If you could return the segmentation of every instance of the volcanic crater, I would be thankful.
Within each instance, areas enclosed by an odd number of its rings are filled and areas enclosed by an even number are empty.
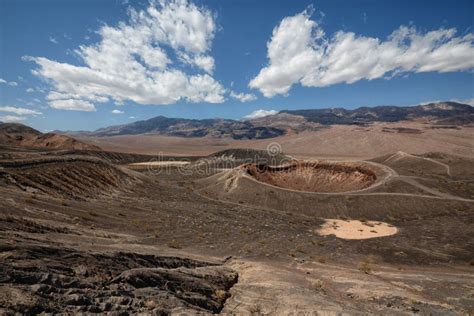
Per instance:
[[[365,189],[373,185],[377,180],[376,172],[368,166],[360,164],[344,162],[316,162],[299,161],[279,166],[270,166],[266,164],[248,164],[243,167],[248,175],[260,182],[287,189],[310,192],[335,193],[353,191]]]

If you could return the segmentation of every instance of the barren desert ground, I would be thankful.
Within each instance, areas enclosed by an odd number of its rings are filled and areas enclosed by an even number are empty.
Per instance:
[[[66,0],[0,0],[0,316],[34,315],[183,316],[360,316],[373,315],[474,316],[474,0],[297,0]]]
[[[441,130],[423,129],[423,136],[382,132],[377,124],[370,131],[352,126],[335,126],[310,135],[306,133],[262,141],[233,141],[220,145],[205,138],[202,146],[191,146],[196,140],[147,136],[131,142],[134,136],[86,140],[103,148],[130,153],[126,154],[90,150],[48,151],[3,147],[1,160],[0,279],[0,303],[2,313],[113,312],[117,314],[141,313],[220,313],[232,315],[267,314],[380,314],[467,315],[474,309],[473,239],[474,223],[474,181],[472,129]],[[206,153],[234,146],[260,148],[268,143],[278,143],[285,154],[277,154],[279,161],[267,166],[259,160],[277,158],[264,151],[231,149],[206,157]],[[138,155],[134,153],[174,154],[178,157]],[[349,138],[367,136],[356,144]]]
[[[407,121],[392,123],[375,123],[368,126],[342,125],[334,125],[325,127],[318,131],[306,131],[296,134],[291,134],[268,139],[256,140],[236,140],[225,138],[204,137],[195,139],[157,135],[131,135],[100,137],[78,137],[82,140],[90,144],[99,146],[105,150],[149,154],[156,155],[160,153],[167,155],[206,155],[229,148],[244,148],[265,149],[271,143],[279,143],[286,153],[298,157],[357,158],[368,159],[379,156],[400,151],[416,154],[422,154],[428,152],[443,152],[468,157],[474,157],[474,146],[472,136],[474,132],[474,128],[469,126],[461,126],[446,128],[418,122]],[[412,129],[411,133],[397,132],[397,128]],[[200,142],[196,147],[196,140]]]

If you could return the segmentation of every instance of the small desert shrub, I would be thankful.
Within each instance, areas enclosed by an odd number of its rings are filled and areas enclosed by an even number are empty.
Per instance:
[[[369,274],[372,272],[372,263],[373,265],[376,261],[376,258],[372,256],[368,256],[368,257],[361,261],[358,266],[358,269],[362,272]]]
[[[318,260],[319,263],[324,263],[322,264],[326,263],[326,258],[324,257],[319,257]]]
[[[317,241],[312,240],[312,242],[311,240],[312,244],[320,247],[324,246],[324,242],[321,240],[315,240]]]
[[[421,302],[415,299],[409,299],[408,303],[411,305],[416,305],[421,304]]]
[[[299,247],[297,247],[296,249],[296,253],[297,252],[304,254],[307,252],[303,249]]]
[[[96,217],[99,215],[97,213],[93,211],[89,211],[88,214],[91,216]]]
[[[157,307],[157,304],[155,300],[151,299],[145,302],[145,306],[150,310],[151,310]]]
[[[322,280],[318,279],[313,282],[312,283],[312,289],[316,291],[317,292],[325,292],[324,287],[324,282]]]
[[[387,220],[392,221],[396,221],[397,218],[393,215],[389,215],[388,217],[387,215]]]
[[[69,204],[66,200],[62,200],[61,203],[62,206],[68,206]]]
[[[257,304],[251,306],[248,308],[248,312],[249,311],[251,315],[261,315],[262,313],[262,309],[261,305]]]
[[[372,270],[370,263],[366,261],[363,261],[359,263],[358,268],[361,272],[363,272],[367,274],[369,274],[373,271]]]
[[[141,221],[138,219],[133,219],[132,222],[133,225],[138,227],[139,225],[140,227]]]
[[[180,249],[182,248],[180,244],[174,239],[172,240],[168,243],[168,247],[176,249]]]
[[[227,294],[224,290],[217,289],[214,293],[214,297],[215,297],[219,300],[225,300],[227,298]]]

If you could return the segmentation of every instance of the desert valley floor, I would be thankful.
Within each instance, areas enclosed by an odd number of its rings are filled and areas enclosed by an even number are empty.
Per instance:
[[[117,315],[141,312],[159,315],[171,313],[245,315],[271,314],[306,315],[382,314],[465,315],[474,312],[474,169],[472,128],[464,127],[460,130],[426,130],[424,136],[394,132],[364,131],[359,127],[335,126],[332,132],[323,130],[320,138],[297,135],[254,141],[230,142],[223,146],[197,147],[190,139],[164,138],[145,145],[130,141],[132,136],[82,139],[110,151],[84,150],[29,150],[4,146],[0,153],[0,313],[109,313]],[[265,149],[270,143],[278,143],[284,152],[273,156],[258,150],[228,149],[233,147]],[[358,143],[350,142],[355,130],[368,135]],[[261,163],[262,159],[277,159],[270,164]],[[161,150],[166,156],[156,156]]]

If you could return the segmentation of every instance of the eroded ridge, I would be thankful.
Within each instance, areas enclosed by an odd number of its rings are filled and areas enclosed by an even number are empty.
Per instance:
[[[37,157],[28,159],[10,160],[4,160],[0,161],[0,184],[10,185],[32,193],[41,193],[60,198],[80,199],[91,198],[112,193],[120,189],[125,189],[130,186],[141,181],[142,176],[132,171],[121,168],[104,160],[92,157],[80,156],[56,157],[53,156],[49,157]]]

